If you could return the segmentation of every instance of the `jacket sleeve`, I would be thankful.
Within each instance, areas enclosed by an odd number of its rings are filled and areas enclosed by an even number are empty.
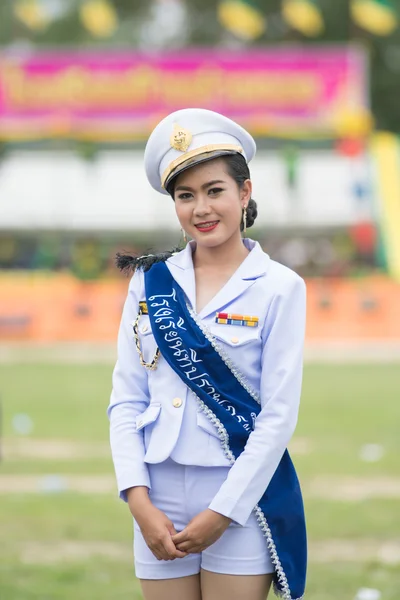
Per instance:
[[[147,466],[144,461],[145,450],[144,446],[143,431],[136,431],[136,416],[144,411],[149,403],[149,395],[146,369],[140,363],[134,340],[132,325],[137,316],[143,274],[137,271],[132,278],[123,311],[118,337],[118,358],[114,369],[112,382],[113,386],[110,402],[107,412],[110,422],[110,444],[120,497],[126,502],[126,489],[136,486],[146,486],[150,489],[150,482]]]
[[[209,506],[213,510],[230,518],[240,524],[244,525],[269,484],[295,429],[297,423],[302,381],[304,337],[305,333],[306,295],[304,282],[299,276],[291,277],[283,290],[273,298],[262,331],[263,347],[261,359],[261,411],[256,420],[254,429],[250,435],[244,450],[232,467],[225,481]]]

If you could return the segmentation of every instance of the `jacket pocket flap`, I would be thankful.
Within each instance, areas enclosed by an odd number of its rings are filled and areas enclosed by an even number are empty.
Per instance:
[[[215,324],[210,327],[210,331],[217,341],[221,340],[223,342],[233,347],[237,347],[242,346],[248,343],[256,341],[259,337],[259,332],[258,328],[240,326],[217,324]]]
[[[136,428],[138,431],[142,429],[148,425],[154,422],[158,417],[161,410],[161,403],[152,403],[144,412],[136,416]]]

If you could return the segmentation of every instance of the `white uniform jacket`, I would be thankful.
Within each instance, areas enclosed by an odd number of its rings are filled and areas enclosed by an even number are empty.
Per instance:
[[[303,351],[305,328],[305,283],[296,273],[271,259],[256,242],[246,238],[244,242],[250,252],[233,276],[197,316],[212,332],[220,346],[236,365],[246,381],[260,396],[262,408],[243,452],[229,471],[228,477],[208,507],[244,525],[270,482],[296,426],[301,391]],[[203,466],[229,466],[213,425],[197,407],[194,395],[161,356],[154,372],[141,366],[134,339],[132,325],[138,315],[138,303],[145,299],[143,273],[137,270],[131,280],[122,318],[118,340],[118,358],[113,375],[113,388],[109,409],[111,447],[120,495],[126,500],[125,489],[136,486],[151,486],[147,464],[163,462],[169,457],[181,464]],[[191,242],[184,250],[168,259],[166,263],[173,277],[185,292],[189,302],[195,311],[195,281]],[[142,315],[139,324],[139,338],[145,360],[151,363],[156,347],[148,316]],[[260,317],[258,327],[218,324],[214,321],[217,311]]]

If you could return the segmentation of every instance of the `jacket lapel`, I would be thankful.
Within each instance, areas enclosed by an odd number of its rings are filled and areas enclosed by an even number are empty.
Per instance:
[[[210,301],[201,311],[198,316],[202,319],[218,311],[222,311],[224,307],[237,298],[255,283],[256,280],[245,280],[233,275],[229,281],[224,286]]]
[[[253,286],[257,279],[265,275],[268,267],[269,257],[262,250],[258,243],[253,243],[254,245],[247,257],[228,281],[210,301],[199,314],[199,318],[204,318],[215,312],[224,310],[227,305],[240,296],[248,289]],[[250,240],[246,240],[247,244],[247,248]]]
[[[196,299],[195,278],[192,257],[192,249],[189,242],[186,247],[180,252],[170,257],[166,262],[166,264],[175,280],[184,291],[192,307],[195,307]]]
[[[199,318],[204,318],[215,312],[223,310],[225,306],[241,295],[254,284],[256,280],[266,274],[269,262],[269,256],[263,252],[259,244],[250,240],[246,239],[245,244],[251,251],[231,278],[198,314]],[[196,307],[196,293],[195,278],[192,257],[192,246],[193,242],[189,242],[184,250],[168,259],[166,263],[172,275],[177,282],[187,295],[192,307]]]

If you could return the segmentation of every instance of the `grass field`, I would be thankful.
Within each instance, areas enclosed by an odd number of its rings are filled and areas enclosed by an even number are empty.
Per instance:
[[[0,466],[0,600],[105,600],[140,599],[141,595],[132,566],[132,523],[126,506],[117,499],[108,447],[108,424],[105,413],[110,389],[111,366],[83,365],[0,365],[0,396],[3,412],[2,460]],[[304,488],[310,543],[310,558],[307,596],[309,600],[354,600],[360,587],[380,590],[382,600],[400,600],[400,435],[400,364],[369,365],[307,365],[305,370],[301,416],[291,450]],[[382,458],[374,463],[360,459],[360,449],[366,444],[381,444],[385,450]],[[34,426],[30,435],[17,434],[12,422],[16,414],[28,414]]]

